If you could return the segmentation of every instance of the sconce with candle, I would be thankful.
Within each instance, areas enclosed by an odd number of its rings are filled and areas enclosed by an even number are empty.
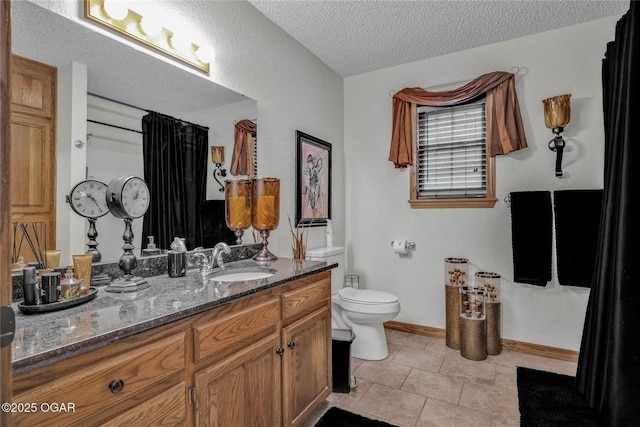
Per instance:
[[[559,178],[563,176],[561,165],[563,152],[565,146],[565,142],[561,135],[565,127],[570,121],[570,94],[565,94],[545,99],[542,101],[544,108],[545,127],[551,129],[556,136],[548,143],[549,149],[556,152],[556,161],[555,176]]]
[[[212,161],[215,165],[215,169],[213,173],[214,180],[220,185],[219,191],[224,193],[224,187],[222,183],[218,179],[218,177],[226,177],[227,171],[221,167],[224,162],[224,146],[211,146],[211,153]]]

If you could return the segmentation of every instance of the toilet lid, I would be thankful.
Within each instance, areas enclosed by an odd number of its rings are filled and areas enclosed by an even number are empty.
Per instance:
[[[364,304],[381,304],[394,303],[398,301],[398,298],[394,295],[386,292],[367,289],[356,289],[349,287],[347,287],[337,291],[340,298],[346,301],[354,302]]]

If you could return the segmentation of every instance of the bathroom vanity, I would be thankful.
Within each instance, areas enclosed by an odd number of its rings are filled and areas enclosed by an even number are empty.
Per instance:
[[[225,284],[203,283],[198,271],[189,271],[185,277],[176,279],[160,276],[149,279],[151,287],[132,296],[107,294],[101,289],[95,301],[65,311],[29,316],[18,314],[13,352],[14,384],[14,402],[22,410],[13,413],[13,425],[60,425],[71,426],[108,425],[263,426],[298,426],[331,391],[331,269],[337,265],[313,261],[279,259],[269,266],[276,271],[270,278]],[[230,268],[249,266],[252,260],[228,264]],[[54,413],[52,407],[64,409]]]

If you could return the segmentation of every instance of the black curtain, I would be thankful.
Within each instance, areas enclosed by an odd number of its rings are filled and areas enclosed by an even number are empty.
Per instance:
[[[629,12],[617,23],[615,41],[608,44],[603,66],[603,90],[605,141],[604,185],[599,236],[599,245],[582,340],[575,387],[599,413],[606,426],[634,426],[640,423],[640,258],[640,229],[640,210],[637,205],[640,191],[640,141],[640,9],[637,2],[631,0]]]
[[[151,112],[142,118],[143,141],[144,177],[150,191],[151,202],[143,223],[143,237],[153,235],[159,249],[168,249],[174,237],[184,237],[187,249],[191,249],[202,244],[202,225],[200,215],[200,206],[206,198],[206,184],[208,141],[208,128],[183,122],[177,119],[159,113]]]

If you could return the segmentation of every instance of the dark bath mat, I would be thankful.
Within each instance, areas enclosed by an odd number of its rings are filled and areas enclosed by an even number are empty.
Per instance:
[[[360,415],[349,412],[336,407],[331,407],[326,411],[315,425],[314,427],[396,427],[388,423],[382,421],[369,419]]]
[[[517,382],[519,406],[521,418],[521,427],[546,427],[557,426],[568,427],[572,426],[589,427],[596,427],[601,425],[598,421],[596,413],[586,406],[584,399],[574,390],[575,377],[520,367],[517,367]]]

